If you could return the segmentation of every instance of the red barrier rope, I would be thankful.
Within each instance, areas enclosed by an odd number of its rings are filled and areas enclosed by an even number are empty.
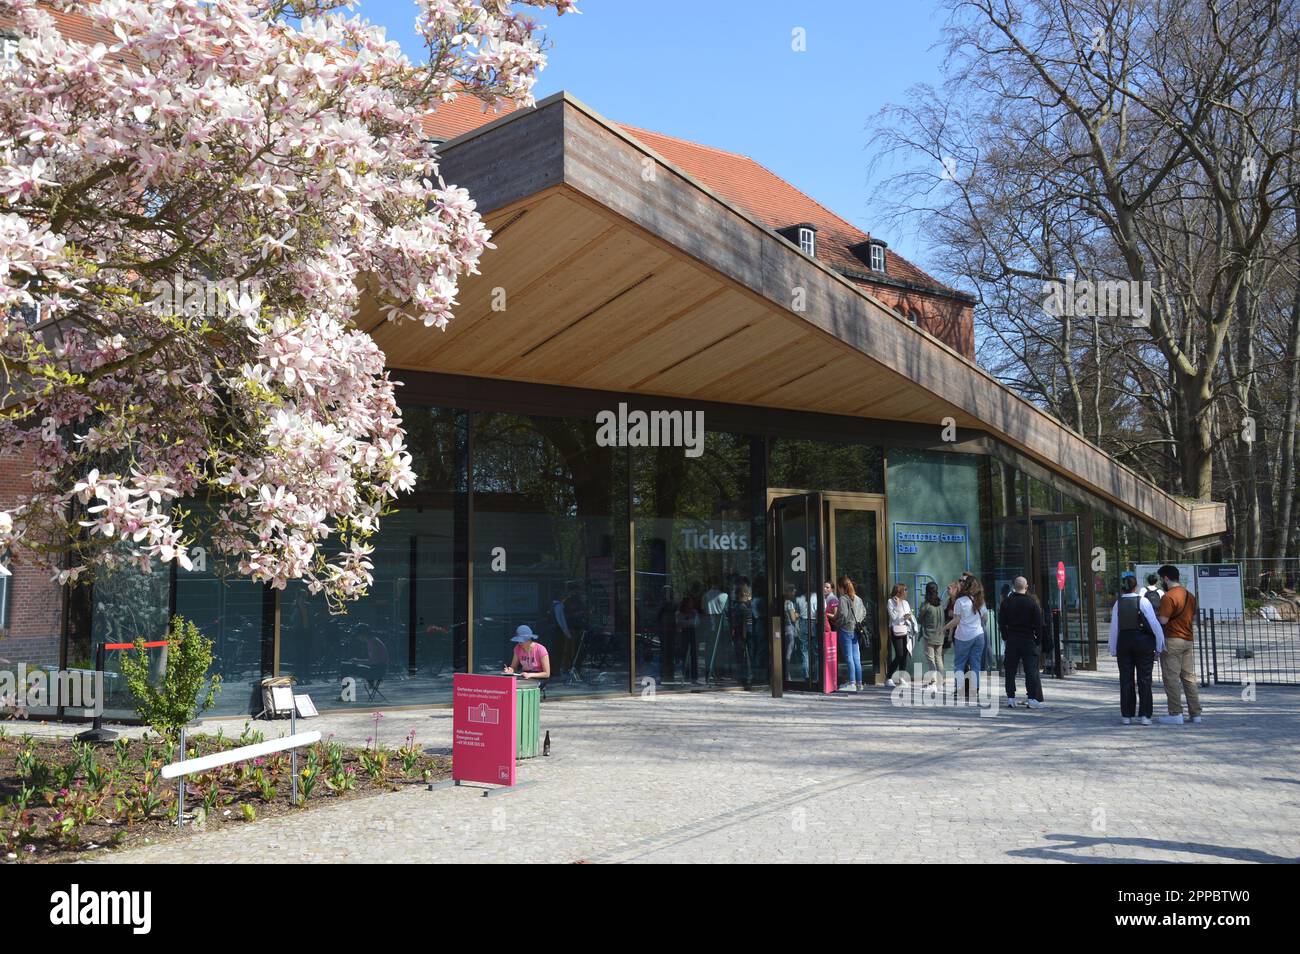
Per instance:
[[[107,643],[104,648],[107,650],[122,650],[134,648],[135,643]],[[168,640],[146,642],[142,645],[146,648],[156,648],[168,646]]]

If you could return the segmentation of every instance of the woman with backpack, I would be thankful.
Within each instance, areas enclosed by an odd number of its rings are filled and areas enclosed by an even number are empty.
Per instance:
[[[846,575],[842,575],[838,582],[839,597],[836,610],[835,622],[839,640],[839,653],[845,659],[848,669],[848,680],[838,688],[843,691],[860,691],[863,687],[863,670],[861,660],[861,649],[858,641],[857,630],[866,619],[867,615],[865,604],[857,594],[854,582]]]

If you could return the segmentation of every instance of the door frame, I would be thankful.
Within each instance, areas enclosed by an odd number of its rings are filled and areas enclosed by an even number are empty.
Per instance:
[[[768,487],[766,495],[765,519],[770,522],[773,504],[777,498],[815,494],[819,494],[823,502],[823,512],[820,516],[825,557],[832,571],[835,565],[834,514],[835,509],[873,511],[876,515],[877,580],[876,607],[876,628],[878,651],[872,684],[883,684],[888,664],[889,643],[885,636],[886,603],[891,576],[886,538],[887,518],[887,495],[874,493],[842,492],[792,488]],[[781,641],[780,616],[769,614],[770,634],[774,647]],[[773,666],[771,676],[774,696],[780,696],[784,686],[784,675],[777,666]],[[780,605],[779,596],[768,592],[769,606]],[[776,575],[769,572],[769,591],[777,586]]]

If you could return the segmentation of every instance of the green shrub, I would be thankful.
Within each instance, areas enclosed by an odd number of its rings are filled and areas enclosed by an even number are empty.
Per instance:
[[[172,619],[167,638],[166,664],[162,679],[155,686],[150,679],[150,665],[143,637],[138,637],[132,650],[123,655],[121,669],[136,703],[137,713],[164,739],[173,744],[178,740],[180,729],[213,705],[221,684],[220,675],[213,676],[205,692],[204,687],[212,660],[212,642],[201,634],[193,623],[179,616]]]

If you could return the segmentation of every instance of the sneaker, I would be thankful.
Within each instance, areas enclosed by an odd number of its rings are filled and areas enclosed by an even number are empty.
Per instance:
[[[1038,710],[1047,708],[1047,706],[1043,703],[1031,698],[1026,703],[1027,708]]]
[[[838,686],[838,691],[845,692],[850,692],[855,691],[854,684],[850,683],[846,683]]]
[[[1011,708],[1013,709],[1017,707],[1017,701],[1015,697],[1008,697],[1004,700],[1004,704],[1007,708]]]
[[[1149,717],[1142,717],[1139,719],[1139,723],[1144,726],[1152,726],[1152,719]]]
[[[1201,715],[1191,716],[1191,722],[1194,724],[1202,724],[1202,719]]]
[[[892,677],[886,679],[885,685],[888,687],[895,687],[895,683]]]
[[[1184,724],[1184,718],[1182,714],[1176,715],[1167,715],[1159,717],[1158,721],[1162,724],[1167,725],[1180,725]]]
[[[855,687],[855,691],[863,691],[865,683],[857,683]]]
[[[1120,724],[1127,726],[1132,725],[1132,718],[1128,717],[1123,717]]]

